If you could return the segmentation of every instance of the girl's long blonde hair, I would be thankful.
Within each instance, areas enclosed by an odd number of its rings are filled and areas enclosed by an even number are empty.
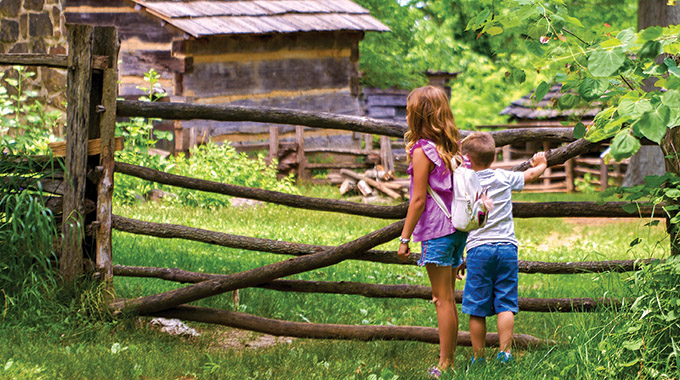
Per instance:
[[[411,161],[410,150],[419,139],[425,138],[433,141],[440,156],[448,169],[452,170],[451,159],[459,153],[459,146],[460,134],[455,124],[448,97],[442,89],[432,86],[425,86],[414,90],[407,96],[407,119],[409,130],[405,133],[406,149],[409,163]]]

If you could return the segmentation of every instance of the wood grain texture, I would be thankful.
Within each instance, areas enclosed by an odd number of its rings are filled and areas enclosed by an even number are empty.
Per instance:
[[[62,227],[63,237],[61,255],[59,259],[60,272],[65,282],[70,283],[83,272],[83,238],[85,207],[85,194],[87,167],[88,128],[90,124],[91,115],[92,75],[93,38],[94,27],[89,25],[67,25],[69,50],[67,82],[67,115],[66,136],[67,148],[65,160],[68,186],[63,196],[63,209],[64,221]]]

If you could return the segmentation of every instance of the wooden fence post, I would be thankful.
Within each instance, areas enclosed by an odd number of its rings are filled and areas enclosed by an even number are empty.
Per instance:
[[[380,139],[381,165],[382,164],[385,171],[394,171],[394,159],[391,146],[390,138],[387,136],[381,136]]]
[[[307,179],[306,170],[306,161],[304,149],[304,126],[298,125],[296,128],[296,132],[297,154],[296,158],[297,164],[297,175],[298,183]]]
[[[603,159],[601,159],[600,168],[600,179],[601,191],[603,191],[607,189],[608,185],[608,168]]]
[[[120,45],[117,29],[113,27],[95,27],[96,54],[109,56],[109,67],[104,69],[102,79],[102,112],[99,126],[101,141],[101,150],[99,163],[101,170],[101,174],[97,188],[97,217],[95,267],[100,279],[105,282],[109,294],[113,296],[112,231],[112,199],[114,187],[114,172],[115,162],[114,158],[115,146],[116,104],[118,92],[118,73],[117,64]]]
[[[278,126],[269,126],[269,150],[267,158],[267,164],[271,164],[273,159],[278,159],[279,134]]]
[[[564,166],[565,176],[566,188],[567,192],[574,192],[575,190],[574,175],[574,159],[570,159],[565,161]]]
[[[67,25],[68,35],[68,40],[67,108],[66,145],[65,167],[67,174],[66,180],[67,184],[63,198],[63,214],[61,254],[59,258],[59,269],[64,281],[68,283],[76,279],[83,271],[83,254],[85,199],[87,164],[88,129],[91,117],[92,73],[92,66],[94,31],[94,27],[89,25]]]

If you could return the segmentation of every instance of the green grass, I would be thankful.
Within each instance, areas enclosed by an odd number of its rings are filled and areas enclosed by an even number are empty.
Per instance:
[[[372,375],[388,380],[390,372],[402,379],[420,379],[429,365],[435,364],[439,348],[435,345],[413,342],[361,342],[300,339],[256,348],[225,342],[254,340],[260,335],[212,325],[187,323],[201,332],[199,337],[171,337],[149,326],[147,318],[118,320],[91,318],[83,325],[56,320],[41,324],[7,323],[0,328],[0,379],[26,378],[151,379],[367,379]],[[388,225],[391,221],[332,213],[317,212],[270,205],[239,209],[227,208],[216,210],[168,207],[156,204],[142,204],[134,206],[115,206],[114,214],[148,221],[181,224],[233,234],[314,244],[338,245]],[[547,261],[609,260],[654,257],[665,257],[668,253],[663,227],[644,227],[645,221],[635,219],[599,220],[595,223],[579,220],[538,218],[515,220],[521,259]],[[547,378],[603,378],[595,368],[590,335],[610,319],[609,313],[524,313],[517,314],[515,331],[561,342],[558,346],[516,352],[517,362],[511,366],[488,365],[468,370],[465,365],[471,354],[469,348],[459,348],[456,358],[460,368],[455,377],[477,379],[495,378],[522,379]],[[318,323],[414,325],[436,327],[435,311],[431,303],[424,300],[374,299],[347,295],[299,294],[249,288],[240,290],[239,310],[264,317]],[[176,239],[161,239],[114,232],[114,260],[115,264],[166,267],[211,273],[234,273],[283,260],[288,256],[220,247]],[[595,274],[561,275],[521,274],[519,289],[520,297],[575,297],[628,296],[631,290],[626,280],[631,274]],[[351,261],[293,276],[297,279],[395,284],[429,284],[423,268],[356,261]],[[153,294],[184,286],[162,280],[115,277],[115,289],[119,297],[135,297]],[[517,200],[593,200],[593,195],[571,194],[520,194]],[[196,302],[197,305],[236,310],[229,293]],[[301,193],[317,197],[338,198],[335,187],[302,188]],[[397,242],[389,242],[378,249],[396,250]],[[639,236],[643,242],[631,248],[630,241]],[[461,316],[461,330],[467,330],[467,317]],[[495,319],[489,318],[489,331],[495,331]]]

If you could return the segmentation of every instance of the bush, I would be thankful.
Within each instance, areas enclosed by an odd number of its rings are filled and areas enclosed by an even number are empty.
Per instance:
[[[260,154],[255,158],[249,158],[247,154],[238,152],[228,143],[220,145],[211,142],[193,148],[189,157],[179,156],[165,159],[159,156],[150,156],[146,154],[132,154],[128,152],[119,152],[118,160],[174,174],[230,184],[293,193],[297,193],[292,175],[281,179],[277,179],[277,164],[274,160],[270,165],[266,164],[264,155]],[[207,207],[219,207],[228,206],[230,197],[223,195],[167,186],[146,181],[134,177],[116,174],[114,200],[122,204],[128,204],[144,199],[144,195],[152,189],[157,189],[177,195],[166,198],[169,202],[192,206]]]

